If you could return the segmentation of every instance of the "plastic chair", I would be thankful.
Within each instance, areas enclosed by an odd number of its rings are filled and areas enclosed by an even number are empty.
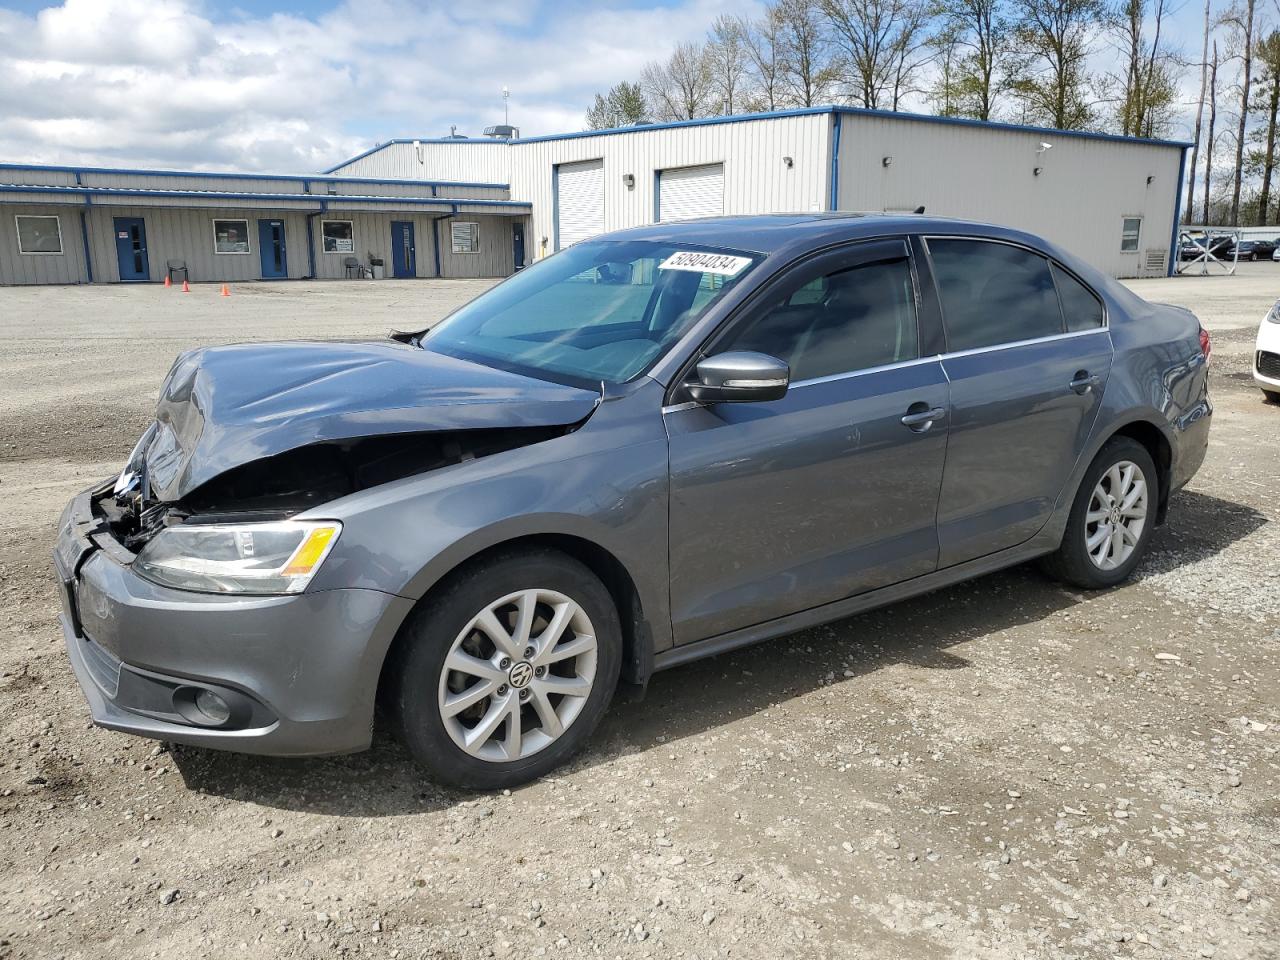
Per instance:
[[[171,259],[167,261],[167,274],[171,282],[176,281],[180,279],[184,281],[189,280],[188,268],[184,260],[178,259]],[[180,278],[177,274],[181,274]]]

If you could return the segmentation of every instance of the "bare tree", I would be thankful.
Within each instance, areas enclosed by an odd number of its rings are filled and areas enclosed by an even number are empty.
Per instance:
[[[1206,91],[1208,64],[1208,52],[1210,33],[1210,8],[1211,0],[1205,0],[1204,24],[1202,58],[1200,63],[1201,71],[1200,91],[1197,108],[1191,157],[1187,206],[1184,222],[1191,223],[1194,219],[1195,180],[1200,144]]]
[[[1087,65],[1091,39],[1102,19],[1103,11],[1101,0],[1024,0],[1016,32],[1025,70],[1013,84],[1031,119],[1062,129],[1082,129],[1093,121]]]
[[[721,15],[712,24],[705,49],[706,65],[710,75],[714,94],[718,96],[723,113],[731,115],[739,110],[747,78],[749,59],[746,47],[743,28],[740,19],[727,15]]]
[[[1241,0],[1224,17],[1222,22],[1232,28],[1242,57],[1242,72],[1240,110],[1236,141],[1236,151],[1230,217],[1232,226],[1239,226],[1239,212],[1243,170],[1243,154],[1249,110],[1249,96],[1251,80],[1253,45],[1253,33],[1255,17],[1255,0]]]
[[[841,64],[850,88],[849,98],[867,109],[888,106],[896,110],[909,89],[910,78],[933,56],[927,45],[931,38],[929,29],[934,19],[933,8],[920,0],[821,0],[821,8],[832,29],[833,41],[841,51]]]
[[[750,89],[747,95],[751,109],[776,110],[782,105],[784,97],[785,52],[783,18],[776,3],[767,6],[759,19],[739,18],[739,26],[749,66]]]
[[[1167,0],[1119,0],[1118,6],[1110,13],[1108,27],[1116,38],[1125,62],[1125,75],[1118,80],[1119,96],[1118,120],[1123,135],[1151,137],[1168,127],[1176,97],[1174,62],[1169,52],[1161,48],[1162,31],[1169,4]]]
[[[1211,187],[1217,106],[1217,75],[1220,62],[1217,41],[1213,39],[1213,52],[1209,76],[1209,121],[1207,131],[1204,179],[1203,223],[1208,226],[1210,219]]]
[[[1009,82],[1008,70],[1012,27],[1004,0],[943,0],[939,11],[943,24],[942,37],[952,37],[958,54],[954,66],[955,114],[983,120],[991,120],[998,100]]]
[[[667,61],[649,63],[642,71],[641,84],[655,119],[669,121],[693,119],[707,115],[713,96],[713,82],[703,47],[695,43],[686,42],[677,45]]]
[[[791,104],[803,107],[818,105],[826,99],[834,78],[829,52],[829,44],[821,22],[815,0],[778,0],[777,8],[781,19],[782,85]]]

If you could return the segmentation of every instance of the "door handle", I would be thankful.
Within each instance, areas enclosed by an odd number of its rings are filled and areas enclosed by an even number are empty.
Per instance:
[[[936,407],[920,410],[915,409],[925,405],[921,403],[911,405],[908,413],[901,417],[901,423],[916,432],[921,433],[926,432],[932,425],[933,421],[941,419],[945,414],[945,408]]]
[[[1070,388],[1076,393],[1080,395],[1084,395],[1090,392],[1092,388],[1098,386],[1101,381],[1100,377],[1096,375],[1091,375],[1086,371],[1078,371],[1075,375],[1074,379],[1069,383]]]

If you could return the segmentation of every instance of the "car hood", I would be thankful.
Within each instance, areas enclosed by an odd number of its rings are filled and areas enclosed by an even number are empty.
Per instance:
[[[180,355],[162,385],[154,422],[136,448],[125,473],[145,474],[151,499],[172,503],[223,472],[249,462],[311,444],[384,435],[477,429],[563,426],[586,419],[601,397],[597,392],[535,379],[402,344],[292,342],[203,348]]]

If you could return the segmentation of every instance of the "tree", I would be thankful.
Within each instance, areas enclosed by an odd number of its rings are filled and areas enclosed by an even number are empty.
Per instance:
[[[1030,119],[1061,129],[1082,129],[1092,122],[1093,114],[1087,69],[1091,38],[1102,21],[1103,11],[1101,0],[1025,0],[1016,27],[1016,35],[1022,58],[1020,75],[1013,85]]]
[[[780,19],[782,86],[790,103],[803,108],[820,104],[826,99],[834,78],[828,40],[823,30],[815,0],[779,0],[777,8]]]
[[[1166,130],[1170,124],[1177,93],[1172,57],[1160,47],[1164,19],[1168,11],[1168,0],[1119,0],[1118,6],[1110,13],[1108,27],[1116,37],[1124,60],[1125,74],[1119,81],[1120,95],[1117,119],[1123,135],[1149,137]],[[1150,38],[1147,31],[1148,21],[1152,24]]]
[[[1231,226],[1238,226],[1241,188],[1243,172],[1243,154],[1248,119],[1253,47],[1253,34],[1255,15],[1255,0],[1242,0],[1223,17],[1223,23],[1233,28],[1242,59],[1242,74],[1240,108],[1236,141],[1236,150],[1230,218]]]
[[[942,0],[940,11],[943,27],[940,37],[952,38],[957,55],[952,71],[955,98],[954,115],[983,120],[992,119],[998,99],[1009,83],[1009,52],[1011,44],[1012,25],[1007,14],[1005,0]]]
[[[944,30],[935,37],[933,42],[936,52],[935,60],[937,68],[933,83],[927,94],[927,99],[934,114],[947,117],[962,116],[962,105],[964,97],[963,82],[960,66],[962,56],[957,38],[951,30]]]
[[[1204,22],[1200,91],[1197,108],[1191,157],[1187,206],[1184,222],[1191,223],[1194,219],[1195,181],[1201,136],[1206,91],[1208,64],[1208,51],[1210,32],[1210,8],[1211,0],[1205,0]]]
[[[833,41],[841,51],[841,64],[850,88],[849,98],[864,107],[874,109],[883,106],[898,108],[913,76],[931,57],[931,53],[922,54],[931,38],[929,28],[933,21],[933,9],[921,0],[821,0],[821,9],[833,32]]]
[[[710,29],[705,50],[706,65],[710,75],[714,93],[719,97],[723,113],[731,115],[741,108],[749,61],[741,20],[727,15],[720,15]]]
[[[1258,79],[1258,85],[1263,94],[1259,105],[1265,119],[1264,147],[1260,160],[1262,181],[1258,199],[1257,218],[1258,226],[1267,223],[1270,210],[1272,180],[1276,165],[1277,120],[1280,113],[1280,32],[1273,30],[1258,41],[1255,49],[1261,73]]]
[[[750,87],[747,97],[750,109],[773,111],[782,105],[784,98],[785,50],[783,17],[776,3],[767,5],[760,19],[739,18],[739,26],[748,63]]]
[[[597,93],[593,104],[586,114],[587,129],[594,130],[616,128],[650,122],[649,110],[640,84],[623,81],[614,86],[604,95]]]
[[[642,71],[641,84],[652,114],[657,120],[672,121],[695,119],[708,114],[713,85],[703,46],[686,41],[676,46],[668,61],[649,63]]]
[[[1206,154],[1204,179],[1203,225],[1211,224],[1210,216],[1211,186],[1217,105],[1217,75],[1220,62],[1216,38],[1213,42],[1213,54],[1210,68],[1209,87],[1209,119],[1206,142]]]

